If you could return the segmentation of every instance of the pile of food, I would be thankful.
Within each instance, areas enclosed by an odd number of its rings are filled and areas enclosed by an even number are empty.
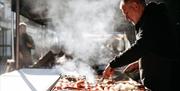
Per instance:
[[[79,76],[79,77],[64,75],[66,76],[61,76],[51,89],[50,91],[145,91],[145,87],[144,86],[137,83],[138,82],[130,81],[116,81],[110,80],[104,79],[106,80],[101,81],[98,79],[97,78],[97,82],[98,83],[94,84],[87,82],[85,76]]]

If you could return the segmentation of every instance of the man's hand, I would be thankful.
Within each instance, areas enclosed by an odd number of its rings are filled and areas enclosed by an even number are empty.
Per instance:
[[[139,70],[139,65],[137,60],[136,62],[134,62],[130,64],[127,66],[126,67],[123,71],[123,73],[128,73],[135,72]]]
[[[113,75],[114,73],[114,68],[111,68],[109,64],[108,64],[105,69],[103,73],[103,78],[107,79]]]
[[[28,43],[26,43],[26,45],[28,48],[32,48],[34,46],[32,44]]]

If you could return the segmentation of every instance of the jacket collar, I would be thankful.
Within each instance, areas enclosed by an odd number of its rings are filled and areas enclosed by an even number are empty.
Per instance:
[[[154,10],[154,8],[158,5],[155,3],[151,3],[146,6],[145,7],[144,11],[140,19],[136,25],[135,26],[136,30],[140,30],[139,29],[142,25],[145,19],[145,17],[147,17],[149,13],[153,13],[150,11]]]

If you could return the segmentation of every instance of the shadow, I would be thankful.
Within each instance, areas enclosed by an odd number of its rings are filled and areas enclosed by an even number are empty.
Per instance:
[[[32,75],[44,75],[42,76],[47,75],[59,75],[60,72],[56,69],[41,69],[37,68],[39,69],[31,68],[25,68],[18,70],[22,72],[21,73]]]
[[[25,75],[20,71],[18,71],[18,72],[24,81],[31,90],[32,91],[37,91],[35,87],[31,84]]]

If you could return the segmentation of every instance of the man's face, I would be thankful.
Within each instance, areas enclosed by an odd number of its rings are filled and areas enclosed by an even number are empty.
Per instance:
[[[20,29],[21,33],[25,33],[26,31],[26,26],[24,25],[20,25]]]
[[[138,21],[140,16],[139,11],[140,11],[138,5],[137,7],[138,3],[137,5],[134,1],[134,3],[127,3],[122,5],[121,8],[122,12],[126,18],[128,20],[134,24],[136,24]]]

